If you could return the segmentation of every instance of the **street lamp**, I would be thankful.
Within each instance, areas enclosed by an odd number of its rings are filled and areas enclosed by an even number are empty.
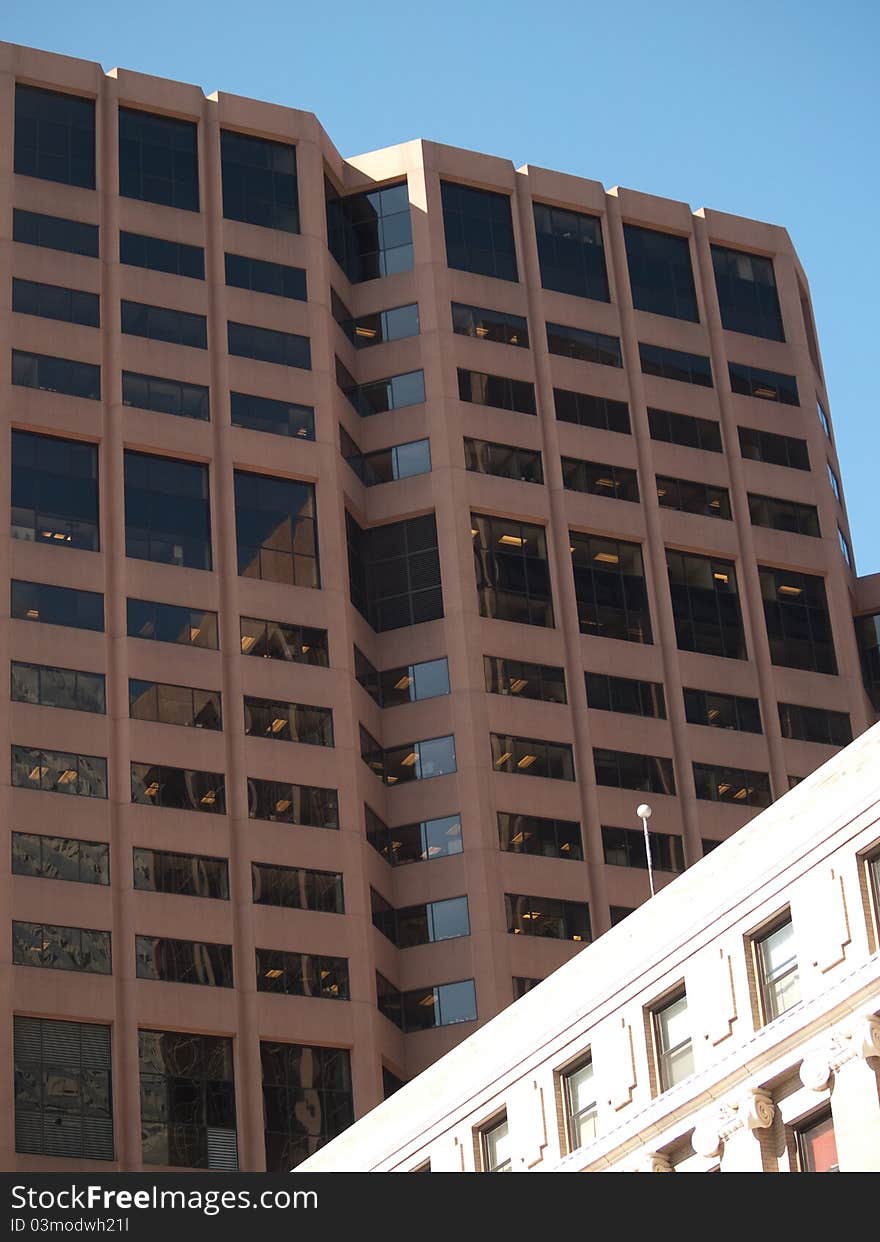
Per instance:
[[[642,819],[650,893],[652,898],[655,894],[653,879],[652,857],[648,827],[648,821],[652,814],[652,809],[648,804],[644,803],[638,806],[636,814]]]

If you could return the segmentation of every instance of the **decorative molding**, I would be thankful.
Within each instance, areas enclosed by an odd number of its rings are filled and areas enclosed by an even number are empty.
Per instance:
[[[743,1123],[751,1131],[768,1128],[772,1125],[776,1109],[772,1097],[769,1092],[758,1088],[752,1088],[738,1103],[737,1108],[743,1118]]]
[[[646,1152],[642,1159],[634,1171],[650,1173],[670,1173],[674,1172],[673,1167],[665,1156],[655,1152]]]
[[[880,1019],[870,1014],[864,1014],[857,1018],[852,1024],[849,1031],[850,1047],[850,1055],[864,1059],[872,1057],[880,1058]]]
[[[832,1075],[831,1054],[830,1050],[823,1050],[807,1056],[802,1062],[799,1071],[799,1078],[804,1087],[817,1092],[825,1090],[829,1085]]]
[[[718,1125],[719,1117],[698,1123],[693,1132],[691,1142],[694,1152],[699,1155],[708,1158],[719,1155],[724,1141]]]

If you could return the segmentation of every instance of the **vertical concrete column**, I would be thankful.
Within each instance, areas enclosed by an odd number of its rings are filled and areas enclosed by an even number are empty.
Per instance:
[[[643,550],[656,641],[661,653],[676,780],[676,790],[680,805],[686,862],[691,865],[703,856],[682,688],[680,663],[668,577],[664,539],[659,508],[635,317],[629,290],[629,279],[620,203],[615,194],[607,195],[608,252],[613,265],[620,317],[621,342],[630,397],[631,424],[638,457],[642,505],[647,535]]]
[[[694,218],[694,240],[710,345],[710,353],[730,478],[731,508],[737,529],[740,551],[737,567],[737,574],[743,621],[748,637],[749,655],[756,669],[764,729],[769,755],[773,796],[778,798],[788,791],[788,777],[777,707],[777,700],[764,613],[757,559],[747,498],[747,488],[739,445],[736,416],[732,405],[728,369],[728,360],[717,297],[706,220],[697,214]]]
[[[223,707],[228,727],[224,728],[226,809],[228,826],[237,1027],[234,1052],[239,1167],[247,1171],[265,1170],[261,1068],[257,1004],[250,853],[248,843],[248,803],[244,737],[241,727],[242,691],[233,461],[230,443],[230,412],[227,349],[219,105],[206,97],[199,129],[203,203],[206,232],[206,277],[209,288],[209,353],[211,368],[211,414],[214,448],[210,479],[214,534],[215,566],[220,581],[220,631]]]
[[[850,1029],[847,1058],[838,1062],[834,1070],[831,1103],[840,1172],[880,1172],[880,1020],[875,1017],[863,1017]]]
[[[105,575],[104,590],[110,756],[108,760],[111,876],[113,913],[112,944],[115,1014],[112,1046],[115,1126],[117,1156],[123,1170],[139,1169],[141,1164],[139,1061],[132,862],[133,836],[128,822],[131,796],[128,682],[123,414],[121,380],[119,235],[118,82],[115,76],[106,76],[97,101],[96,134],[100,219],[103,441],[99,461],[101,533]]]
[[[723,1144],[720,1167],[722,1172],[765,1172],[765,1141],[775,1118],[775,1106],[768,1092],[755,1090],[749,1092],[735,1104],[729,1120],[723,1126],[721,1133]]]
[[[555,411],[553,375],[547,342],[546,323],[532,199],[527,176],[518,176],[514,202],[517,210],[518,242],[527,296],[530,346],[533,358],[545,480],[550,502],[551,523],[546,533],[548,557],[553,585],[555,621],[563,636],[567,698],[572,721],[575,768],[581,807],[585,858],[585,897],[589,904],[593,938],[610,928],[610,914],[606,882],[599,802],[595,774],[584,674],[583,644],[579,626],[559,440]]]
[[[3,847],[0,851],[0,908],[10,912],[12,899],[11,855],[9,845],[12,800],[9,770],[10,743],[10,713],[8,707],[8,680],[4,679],[0,695],[4,710],[0,712],[0,819]],[[11,935],[4,934],[0,942],[0,1001],[4,1015],[0,1027],[0,1063],[8,1068],[0,1077],[0,1116],[12,1120],[14,1114],[13,1063],[13,968],[11,962]],[[12,244],[9,233],[12,219],[13,147],[9,141],[0,145],[0,265],[5,272],[10,271]],[[0,471],[0,582],[7,583],[10,577],[10,469]],[[5,364],[0,370],[0,401],[3,414],[0,423],[0,460],[7,464],[11,458],[11,437],[9,413],[13,408],[9,366]],[[6,134],[12,134],[14,123],[15,85],[14,73],[4,67],[0,75],[0,120]],[[10,596],[5,584],[0,596],[0,667],[7,670],[10,650]],[[0,357],[11,358],[11,315],[8,295],[0,299]],[[0,1169],[14,1168],[14,1125],[0,1125]]]

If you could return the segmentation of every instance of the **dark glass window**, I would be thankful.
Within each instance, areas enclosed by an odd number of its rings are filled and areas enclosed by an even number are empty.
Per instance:
[[[219,649],[217,613],[191,609],[187,607],[128,598],[127,603],[127,636],[163,642],[168,642],[214,650]]]
[[[406,1033],[448,1025],[476,1020],[477,1012],[475,986],[472,979],[425,987],[401,992],[377,972],[376,977],[378,1010],[386,1017]]]
[[[205,280],[204,248],[198,246],[122,231],[119,238],[119,255],[121,264],[197,279]]]
[[[730,361],[729,370],[731,389],[735,393],[790,405],[799,405],[796,377]]]
[[[136,935],[136,972],[139,979],[233,988],[232,947],[228,945],[152,936]]]
[[[577,296],[608,302],[610,301],[600,218],[540,203],[533,203],[533,210],[541,278],[543,288]]]
[[[15,102],[14,173],[90,189],[95,189],[95,100],[16,83]]]
[[[11,381],[13,385],[66,395],[96,400],[101,400],[101,366],[74,360],[25,352],[12,349]]]
[[[16,662],[11,663],[11,701],[104,714],[106,710],[105,679],[103,674],[84,672],[60,667]]]
[[[284,298],[307,301],[306,270],[301,268],[234,254],[225,253],[225,279],[228,286],[264,293]]]
[[[106,843],[70,838],[12,832],[12,874],[107,886],[110,882],[109,847]]]
[[[762,734],[761,718],[758,699],[733,695],[713,691],[685,688],[683,692],[686,718],[689,723],[718,728]]]
[[[621,922],[632,913],[635,912],[633,908],[612,905],[609,907],[611,926],[615,926]]]
[[[122,376],[122,404],[137,408],[205,421],[210,417],[209,387],[187,382],[123,371]]]
[[[639,342],[639,348],[641,368],[643,373],[667,379],[713,388],[711,365],[708,357]]]
[[[624,434],[631,434],[628,406],[626,402],[587,394],[554,388],[555,415],[558,420],[582,426],[608,430]]]
[[[647,869],[647,858],[644,834],[641,830],[602,826],[602,837],[604,861],[609,865]],[[665,833],[649,832],[652,869],[675,873],[681,873],[685,868],[682,840],[680,836]]]
[[[568,940],[588,943],[591,939],[591,931],[589,907],[587,903],[561,900],[553,898],[505,893],[505,899],[508,933]]]
[[[585,672],[585,686],[589,707],[594,709],[661,719],[666,719],[665,698],[663,684],[605,674]]]
[[[497,812],[497,819],[501,851],[566,859],[581,860],[583,855],[580,826],[577,822],[508,812]]]
[[[568,490],[632,502],[639,503],[638,475],[635,469],[572,458],[562,457],[563,485]]]
[[[507,195],[440,180],[441,193],[448,267],[516,282],[518,278],[510,199]]]
[[[772,802],[769,775],[763,772],[699,763],[693,763],[696,798],[722,802],[735,802],[743,806],[767,807]]]
[[[12,283],[12,311],[85,326],[100,327],[100,299],[98,294],[65,287],[13,278]]]
[[[724,329],[780,341],[785,340],[772,259],[735,250],[713,244],[711,250],[721,318]]]
[[[12,745],[11,750],[11,784],[15,787],[102,799],[107,799],[107,760],[102,757]]]
[[[262,1071],[266,1166],[270,1172],[285,1173],[303,1161],[352,1124],[354,1116],[350,1055],[349,1049],[260,1041]]]
[[[361,725],[360,734],[362,760],[388,786],[445,775],[457,771],[454,738],[450,735],[418,741],[383,749]]]
[[[207,349],[207,320],[205,316],[175,309],[132,302],[123,300],[121,304],[121,333],[201,349]]]
[[[739,602],[735,567],[732,562],[668,549],[666,555],[678,649],[739,659],[747,659],[746,645]]]
[[[211,528],[208,475],[208,467],[201,464],[126,450],[124,456],[126,540],[126,555],[133,558],[208,570],[212,569]]]
[[[241,648],[242,654],[324,667],[329,665],[328,635],[326,630],[283,622],[253,618],[243,616],[240,620]]]
[[[525,348],[529,347],[528,325],[525,317],[510,313],[453,302],[451,305],[453,332],[461,335]]]
[[[361,418],[425,402],[424,374],[421,369],[376,380],[358,385],[337,356],[336,361],[336,378],[338,386]]]
[[[835,472],[829,463],[826,463],[827,467],[827,472],[830,485],[835,498],[839,503],[841,500],[841,489],[839,481]]]
[[[256,968],[257,990],[282,995],[346,1000],[350,999],[348,962],[345,958],[321,956],[295,952],[256,948]]]
[[[253,903],[282,907],[340,914],[344,913],[343,887],[343,874],[337,873],[264,863],[251,862]]]
[[[310,406],[246,394],[230,392],[232,425],[268,433],[309,440],[315,440],[314,408]]]
[[[228,321],[228,353],[232,355],[285,366],[310,370],[311,366],[310,341],[308,337],[291,333]]]
[[[552,597],[545,531],[543,527],[500,517],[471,513],[471,522],[474,550],[476,582],[481,616],[535,625],[552,627],[554,622]]]
[[[135,719],[217,731],[222,730],[221,696],[220,692],[178,685],[139,680],[129,679],[130,718]]]
[[[816,707],[811,707],[780,702],[778,706],[782,736],[787,738],[836,746],[847,746],[853,739],[849,713]]]
[[[225,858],[139,848],[133,848],[133,866],[134,886],[136,890],[227,900],[229,895],[228,863]]]
[[[655,441],[668,442],[679,446],[690,447],[719,453],[723,451],[720,425],[715,421],[649,407],[648,412],[650,435]]]
[[[860,616],[855,618],[856,637],[861,659],[863,681],[874,708],[880,714],[880,613]]]
[[[657,475],[656,482],[659,506],[697,515],[727,519],[731,518],[730,498],[727,488],[692,480],[680,479]]]
[[[383,1092],[383,1100],[387,1099],[407,1084],[405,1080],[399,1077],[383,1065],[382,1070]],[[426,1164],[410,1171],[414,1172],[430,1172],[430,1159]]]
[[[13,964],[40,968],[103,974],[111,974],[111,932],[64,926],[12,921]]]
[[[723,843],[722,840],[701,838],[702,856],[706,856]]]
[[[531,450],[520,447],[464,437],[464,447],[466,468],[470,471],[527,482],[540,484],[544,482],[542,459],[540,450]]]
[[[49,544],[51,546],[99,551],[98,449],[94,444],[48,436],[12,429],[11,532],[13,538]]]
[[[594,748],[593,752],[596,780],[599,785],[673,795],[676,791],[672,760],[667,758],[599,748]]]
[[[314,588],[320,587],[320,579],[314,485],[298,481],[236,470],[234,475],[239,576]]]
[[[365,804],[366,837],[369,843],[390,865],[396,866],[454,855],[462,852],[462,836],[460,816],[456,814],[390,828]]]
[[[832,436],[830,422],[829,418],[820,400],[817,397],[817,412],[820,423],[828,439],[832,441]]]
[[[513,976],[512,979],[514,1000],[518,1000],[528,992],[538,985],[543,980],[539,978],[529,977]]]
[[[432,698],[448,694],[450,690],[448,663],[445,657],[397,667],[378,672],[356,646],[354,650],[356,679],[379,706],[384,708]]]
[[[688,238],[624,223],[624,235],[633,305],[636,309],[695,322],[700,321],[692,272]]]
[[[114,1160],[111,1054],[111,1026],[61,1021],[14,1015],[14,1037],[15,1151],[28,1155],[110,1161]]]
[[[131,801],[137,804],[218,814],[226,814],[224,773],[186,769],[160,765],[131,762]]]
[[[640,545],[593,536],[570,530],[569,534],[580,629],[582,633],[640,643],[652,643],[651,621]]]
[[[749,493],[748,498],[751,525],[821,538],[817,507],[812,505]]]
[[[283,701],[263,699],[245,695],[244,700],[245,735],[330,747],[334,745],[332,709]]]
[[[354,347],[359,350],[402,339],[418,336],[420,332],[418,303],[408,304],[354,317],[331,287],[331,310],[342,331]]]
[[[490,742],[494,771],[571,781],[575,780],[573,750],[570,744],[502,734],[490,733]]]
[[[249,818],[274,822],[291,823],[328,829],[339,829],[338,797],[336,790],[332,788],[309,786],[248,777],[248,790]]]
[[[328,244],[331,253],[353,284],[409,270],[413,268],[413,246],[407,182],[402,182],[369,192],[340,196],[329,181],[325,179]]]
[[[563,704],[567,702],[564,670],[560,667],[484,655],[484,670],[486,690],[490,693],[515,696],[522,698]]]
[[[296,150],[292,145],[227,130],[221,130],[221,154],[223,213],[225,218],[294,233],[299,233]]]
[[[622,368],[623,364],[619,338],[593,331],[552,323],[546,323],[548,349],[550,353],[600,365]]]
[[[11,614],[13,618],[102,632],[104,628],[103,594],[13,579],[11,583]]]
[[[462,896],[395,909],[376,890],[371,888],[372,924],[400,949],[470,935],[470,927],[467,897]]]
[[[97,225],[13,208],[13,240],[22,243],[95,258],[99,256],[99,230]]]
[[[739,427],[738,431],[742,458],[808,471],[810,467],[807,442],[798,438],[781,435],[752,428]]]
[[[436,524],[434,513],[362,530],[350,515],[346,513],[350,594],[352,602],[377,633],[443,617],[443,603]]]
[[[694,1068],[693,1043],[691,1032],[692,1021],[689,1016],[686,994],[682,987],[651,1011],[655,1050],[660,1091],[665,1092],[691,1074]]]
[[[837,666],[823,578],[759,565],[759,574],[772,664],[831,674],[837,674]]]
[[[793,1131],[798,1157],[799,1171],[813,1173],[836,1173],[840,1171],[833,1117],[831,1108],[827,1107],[811,1117],[808,1122],[800,1125]]]
[[[138,1030],[139,1052],[142,1159],[145,1165],[234,1170],[238,1169],[234,1075],[233,1039],[171,1031]]]
[[[199,211],[199,185],[196,123],[132,109],[121,106],[118,110],[119,138],[119,192],[122,196],[194,211]]]
[[[537,414],[534,386],[531,382],[511,379],[506,377],[472,371],[458,368],[459,399],[464,401],[527,414]]]
[[[365,486],[371,487],[431,471],[430,441],[426,439],[406,443],[364,454],[340,424],[340,449],[346,462]]]

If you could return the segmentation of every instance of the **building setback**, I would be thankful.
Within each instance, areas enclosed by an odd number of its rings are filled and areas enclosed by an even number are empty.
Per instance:
[[[6,44],[0,45],[0,248],[9,313],[0,316],[3,409],[0,511],[11,516],[0,550],[11,608],[0,629],[11,680],[2,723],[0,886],[11,924],[0,961],[6,1000],[0,1054],[17,1072],[0,1080],[0,1168],[183,1167],[291,1168],[634,910],[649,895],[636,805],[649,800],[656,885],[661,888],[875,721],[880,702],[880,577],[857,580],[806,277],[784,229],[420,140],[344,161],[312,114]]]

